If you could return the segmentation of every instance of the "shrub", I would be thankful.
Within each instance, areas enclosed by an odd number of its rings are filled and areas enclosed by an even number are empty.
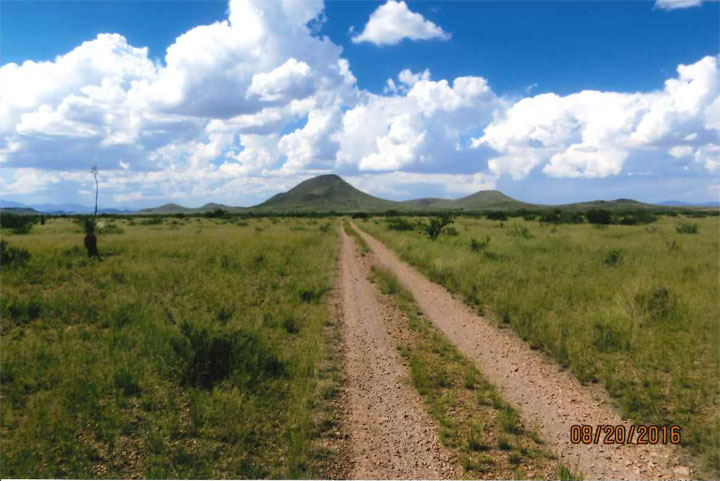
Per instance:
[[[607,225],[612,223],[612,215],[610,211],[603,209],[592,209],[585,213],[588,223],[599,225]]]
[[[414,225],[404,218],[400,217],[393,217],[388,220],[388,229],[396,231],[411,231],[415,229]]]
[[[212,211],[209,211],[205,213],[205,217],[210,218],[224,218],[228,216],[228,211],[227,211],[223,209],[219,208]]]
[[[457,236],[459,235],[459,231],[453,227],[446,227],[443,231],[442,233],[449,236]]]
[[[152,216],[154,217],[150,217],[146,218],[139,222],[140,225],[158,225],[162,223],[163,222],[163,218],[159,216]]]
[[[27,223],[23,225],[12,229],[12,232],[17,235],[24,235],[29,234],[32,228],[33,224],[31,223]]]
[[[672,318],[677,304],[675,297],[671,295],[669,289],[663,287],[654,289],[646,292],[641,293],[635,296],[635,301],[646,314],[653,320],[666,320]]]
[[[616,266],[622,263],[624,259],[624,255],[622,250],[617,249],[613,249],[608,252],[603,261],[606,266]]]
[[[504,221],[508,220],[508,217],[506,213],[501,211],[493,211],[495,212],[490,212],[486,215],[487,219],[492,220]]]
[[[308,303],[315,303],[319,302],[322,297],[331,289],[327,287],[319,288],[304,289],[300,291],[300,298],[303,302]]]
[[[287,317],[283,320],[282,325],[283,329],[289,334],[296,334],[300,331],[300,327],[297,321],[292,317]]]
[[[527,228],[518,224],[512,224],[511,228],[509,229],[508,234],[512,236],[526,239],[530,239],[534,237]]]
[[[369,216],[367,213],[363,212],[358,212],[360,213],[356,213],[352,214],[352,219],[365,219],[369,217]]]
[[[584,223],[584,218],[582,214],[578,212],[568,211],[562,211],[559,209],[552,210],[554,211],[544,213],[540,217],[540,222],[554,224],[577,224]]]
[[[470,246],[471,251],[477,252],[483,250],[487,248],[491,239],[490,236],[486,236],[486,239],[483,241],[479,241],[473,238],[471,239]]]
[[[625,333],[618,328],[615,324],[606,320],[596,320],[593,324],[592,338],[594,346],[601,352],[614,352],[629,349],[630,344]]]
[[[697,234],[699,231],[698,224],[696,223],[685,222],[680,223],[676,225],[676,232],[682,234]]]
[[[319,226],[319,230],[324,233],[327,233],[330,229],[331,226],[330,223],[326,223]]]
[[[27,229],[29,231],[33,224],[37,222],[38,218],[34,216],[14,214],[13,213],[0,210],[0,227],[14,229]]]
[[[261,381],[280,377],[286,373],[284,365],[256,334],[242,330],[232,333],[211,330],[207,327],[193,325],[184,321],[181,326],[182,337],[174,338],[173,347],[181,360],[181,373],[183,382],[198,387],[209,389],[219,382],[229,379],[241,389],[252,389]]]
[[[0,268],[4,269],[6,268],[17,267],[26,265],[30,257],[30,253],[25,249],[17,247],[10,247],[5,240],[0,240]]]
[[[427,236],[433,241],[437,239],[442,232],[444,228],[453,222],[452,218],[449,214],[445,214],[437,217],[432,217],[428,223],[424,224],[423,229]]]
[[[98,234],[121,234],[125,231],[119,227],[115,224],[109,223],[99,228],[97,231]]]
[[[560,221],[560,215],[559,211],[554,211],[556,212],[548,212],[540,215],[540,222],[543,223],[559,223]]]
[[[124,368],[121,368],[115,372],[114,379],[114,384],[116,388],[122,390],[125,396],[129,397],[138,395],[142,391],[135,376],[131,372]]]

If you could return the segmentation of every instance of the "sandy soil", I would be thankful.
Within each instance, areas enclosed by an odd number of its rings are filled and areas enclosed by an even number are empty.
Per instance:
[[[536,427],[558,457],[567,465],[583,472],[586,479],[689,479],[693,472],[680,461],[680,450],[674,446],[658,445],[634,445],[572,444],[569,437],[570,427],[574,424],[624,424],[628,426],[632,423],[619,417],[605,391],[597,386],[583,386],[566,370],[562,370],[544,354],[533,350],[510,330],[499,328],[474,312],[459,299],[454,298],[445,288],[432,282],[402,261],[379,241],[357,228],[366,241],[380,264],[394,272],[402,284],[409,290],[424,313],[466,356],[475,361],[488,380],[498,388],[504,398],[518,408],[525,423]]]
[[[412,386],[409,373],[384,320],[396,314],[380,303],[377,290],[367,279],[369,266],[359,254],[354,241],[340,228],[341,241],[340,270],[338,278],[345,352],[344,367],[346,379],[346,391],[344,395],[345,412],[343,416],[343,430],[349,438],[350,466],[349,472],[352,479],[445,479],[453,476],[454,468],[446,451],[440,443],[433,422],[422,406],[420,397]]]

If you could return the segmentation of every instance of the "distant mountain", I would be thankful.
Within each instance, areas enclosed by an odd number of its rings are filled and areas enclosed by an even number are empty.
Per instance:
[[[29,206],[40,212],[51,214],[88,214],[93,213],[95,207],[90,207],[78,204],[68,203],[62,204],[41,203],[43,204],[33,204]]]
[[[402,203],[381,199],[365,193],[352,186],[337,175],[322,175],[302,182],[287,192],[275,195],[266,201],[249,209],[253,211],[266,212],[357,212],[366,212],[396,210],[406,210]]]
[[[94,207],[90,207],[78,204],[51,204],[49,203],[28,205],[17,202],[4,200],[0,200],[0,208],[20,208],[29,209],[37,213],[56,215],[65,214],[90,214],[94,212]],[[127,208],[98,208],[98,214],[106,213],[109,214],[125,214],[134,212],[134,210]]]
[[[522,202],[512,198],[496,190],[483,190],[456,200],[444,200],[424,207],[430,210],[461,210],[466,211],[489,210],[514,210],[524,208],[538,208],[539,206]]]
[[[1,207],[2,211],[14,214],[23,215],[39,215],[42,213],[28,207]]]
[[[27,207],[26,205],[21,203],[7,200],[0,200],[0,208],[4,209],[11,208],[23,208]]]
[[[169,203],[158,207],[152,208],[146,208],[135,212],[138,214],[158,214],[162,215],[177,214],[193,214],[209,212],[219,209],[231,212],[240,212],[246,210],[246,208],[229,206],[215,203],[209,203],[197,208],[189,208],[173,203]]]
[[[137,211],[138,214],[176,214],[183,213],[187,214],[192,213],[196,210],[195,209],[186,207],[173,203],[169,203],[153,208],[148,208]]]
[[[671,201],[665,201],[658,204],[661,205],[666,206],[683,207],[720,207],[720,201],[695,202]]]
[[[238,213],[247,209],[244,207],[240,207],[230,206],[222,204],[212,203],[208,203],[194,210],[201,212],[208,212],[220,209],[223,210]]]
[[[437,204],[441,202],[447,201],[450,199],[436,198],[422,198],[399,202],[406,207],[412,209],[426,209],[430,206]]]
[[[652,204],[644,203],[630,199],[618,199],[609,201],[601,200],[583,202],[560,205],[554,207],[578,210],[602,209],[613,210],[619,210],[628,209],[632,210],[639,209],[657,209],[659,206]]]
[[[631,199],[599,200],[559,205],[546,205],[527,203],[515,199],[495,190],[483,190],[459,199],[423,198],[399,202],[379,198],[361,191],[354,187],[337,175],[331,174],[312,178],[302,182],[286,192],[275,195],[263,203],[247,208],[214,203],[209,203],[197,208],[189,208],[173,203],[137,211],[126,209],[99,209],[98,213],[121,214],[156,214],[160,215],[205,213],[219,209],[235,213],[252,212],[262,213],[325,212],[350,213],[355,212],[382,212],[394,210],[400,212],[427,211],[462,211],[466,212],[496,210],[543,209],[556,209],[587,210],[595,208],[615,210],[656,209],[661,206],[687,208],[720,207],[720,202],[706,202],[694,204],[677,201],[670,201],[657,205],[639,202]],[[91,214],[92,208],[76,204],[39,204],[28,206],[17,202],[0,200],[0,208],[37,213],[65,214],[76,213]]]

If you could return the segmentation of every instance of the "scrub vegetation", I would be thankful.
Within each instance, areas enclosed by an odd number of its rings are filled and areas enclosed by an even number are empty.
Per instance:
[[[52,218],[43,226],[3,217],[2,246],[2,298],[0,302],[2,431],[0,476],[31,478],[288,478],[325,476],[334,456],[321,441],[334,424],[329,405],[338,391],[339,373],[327,359],[333,352],[327,298],[335,271],[337,244],[335,225],[312,219],[117,218],[98,218],[96,232],[102,243],[101,257],[88,257],[82,246],[84,229],[71,219]],[[17,228],[30,225],[27,233]]]
[[[626,215],[610,223],[600,214],[595,224],[555,221],[548,219],[457,217],[454,225],[459,235],[441,235],[433,242],[419,229],[398,230],[391,219],[358,219],[355,224],[375,236],[433,280],[462,295],[466,303],[501,326],[510,327],[533,347],[544,351],[586,383],[602,382],[627,417],[638,423],[680,425],[683,445],[699,456],[711,477],[720,473],[720,378],[720,315],[718,299],[720,236],[718,217],[654,217]]]

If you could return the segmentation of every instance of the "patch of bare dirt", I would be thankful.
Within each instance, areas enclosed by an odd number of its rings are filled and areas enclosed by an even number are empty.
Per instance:
[[[635,445],[571,444],[569,435],[572,424],[609,425],[632,424],[616,412],[607,394],[597,387],[583,386],[569,371],[560,369],[557,364],[541,353],[533,350],[509,329],[500,329],[474,312],[459,299],[454,298],[445,288],[432,282],[400,259],[380,242],[360,229],[357,229],[370,247],[379,263],[393,272],[404,286],[414,297],[419,308],[466,356],[476,362],[487,379],[499,389],[502,396],[517,407],[526,423],[537,428],[551,448],[563,463],[584,473],[586,479],[687,479],[692,477],[692,470],[680,461],[681,453],[677,447],[665,445]]]

